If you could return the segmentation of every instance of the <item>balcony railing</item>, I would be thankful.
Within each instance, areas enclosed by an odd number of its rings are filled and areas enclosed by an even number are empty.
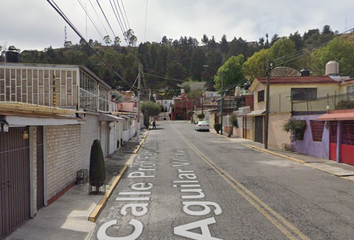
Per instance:
[[[304,115],[304,114],[308,115],[322,113],[333,110],[354,109],[354,94],[353,94],[347,93],[349,94],[341,94],[323,97],[316,100],[306,101],[292,101],[292,111],[293,115]]]

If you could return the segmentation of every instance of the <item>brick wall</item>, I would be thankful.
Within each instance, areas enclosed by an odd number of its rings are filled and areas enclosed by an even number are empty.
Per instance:
[[[80,169],[89,169],[90,154],[92,142],[96,139],[100,139],[100,122],[98,121],[98,117],[97,115],[93,115],[87,114],[84,118],[85,122],[81,126],[81,165]]]
[[[48,198],[51,198],[76,180],[76,173],[81,167],[81,138],[80,133],[81,129],[81,125],[63,125],[61,126],[48,126],[47,129],[46,143],[47,157],[47,184]]]

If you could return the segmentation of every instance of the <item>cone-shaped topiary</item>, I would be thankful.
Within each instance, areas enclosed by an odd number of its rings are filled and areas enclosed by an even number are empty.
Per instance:
[[[218,134],[221,129],[221,124],[219,123],[215,123],[214,126],[215,131],[216,131]]]
[[[100,190],[101,185],[105,187],[105,178],[106,180],[105,171],[105,165],[103,153],[100,141],[96,139],[93,143],[91,147],[90,160],[89,179],[91,188],[90,189],[90,194],[102,194],[100,193],[105,192],[105,188],[104,187],[102,192],[102,190]]]
[[[145,110],[144,113],[144,120],[143,118],[144,122],[144,126],[147,128],[149,128],[150,123],[149,120],[149,114],[147,110]]]

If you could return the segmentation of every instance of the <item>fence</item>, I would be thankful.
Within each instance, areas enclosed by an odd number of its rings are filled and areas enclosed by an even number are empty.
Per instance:
[[[306,113],[307,114],[314,114],[333,110],[352,109],[354,109],[354,95],[349,93],[347,94],[340,94],[318,98],[317,100],[307,101],[292,101],[292,111],[293,115],[297,115]]]

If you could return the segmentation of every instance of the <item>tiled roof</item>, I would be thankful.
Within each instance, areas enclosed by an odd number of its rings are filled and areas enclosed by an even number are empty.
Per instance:
[[[338,82],[337,82],[328,76],[278,76],[272,76],[270,79],[270,84],[310,84],[312,83],[317,84],[338,84]],[[263,84],[267,84],[267,77],[261,77],[256,79]]]

